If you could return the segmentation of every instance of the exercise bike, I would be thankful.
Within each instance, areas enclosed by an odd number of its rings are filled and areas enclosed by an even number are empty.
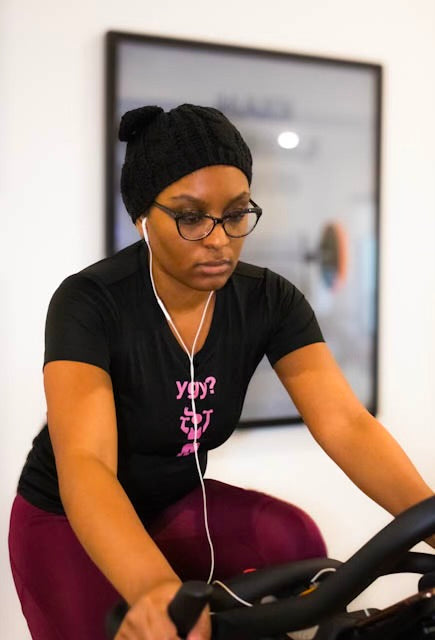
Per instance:
[[[435,555],[408,551],[415,544],[435,533],[435,497],[431,497],[405,511],[372,538],[345,563],[326,558],[306,560],[249,572],[224,582],[216,581],[210,585],[197,581],[185,582],[169,606],[169,614],[176,626],[180,638],[185,638],[205,605],[209,604],[212,615],[212,640],[228,640],[232,638],[271,640],[291,639],[298,640],[435,640]],[[416,594],[383,610],[371,609],[347,613],[346,606],[380,576],[404,572],[421,574]],[[121,603],[107,616],[107,638],[113,638],[127,610],[125,603]]]

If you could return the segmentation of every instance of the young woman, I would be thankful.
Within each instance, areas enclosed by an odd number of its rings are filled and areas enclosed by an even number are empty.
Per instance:
[[[49,423],[36,438],[23,471],[11,517],[10,540],[11,565],[19,597],[33,637],[38,640],[104,639],[104,614],[121,595],[131,606],[116,640],[159,640],[176,638],[176,631],[167,614],[167,606],[184,578],[209,578],[210,564],[201,482],[209,451],[229,438],[240,416],[247,384],[265,353],[316,440],[365,493],[394,514],[433,494],[398,445],[354,396],[324,342],[313,312],[301,293],[285,279],[267,269],[238,262],[245,237],[255,228],[262,212],[250,194],[252,170],[251,153],[236,128],[216,109],[184,104],[166,114],[160,107],[145,107],[126,113],[121,122],[120,139],[128,142],[121,184],[123,199],[142,240],[66,279],[54,294],[47,316],[44,377]],[[325,554],[323,539],[311,519],[302,510],[265,495],[210,480],[206,481],[207,517],[215,554],[214,577],[224,578],[248,567]],[[210,636],[209,615],[204,611],[188,640],[207,640]]]

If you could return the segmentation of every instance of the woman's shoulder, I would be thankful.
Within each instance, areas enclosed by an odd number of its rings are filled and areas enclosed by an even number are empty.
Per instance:
[[[140,241],[128,246],[111,256],[102,259],[92,264],[75,274],[75,277],[92,279],[103,285],[109,286],[117,283],[138,273],[141,268],[141,262],[144,258],[144,245],[143,241]]]
[[[57,305],[73,305],[97,307],[102,305],[106,306],[117,307],[116,300],[119,296],[123,297],[122,290],[129,287],[129,282],[137,276],[141,269],[141,248],[141,243],[135,243],[118,252],[112,256],[106,257],[67,277],[63,280],[54,292],[49,306]]]
[[[266,267],[252,264],[247,262],[239,261],[233,274],[233,278],[238,285],[253,289],[264,288],[265,290],[276,289],[288,289],[293,290],[294,286],[289,280],[280,274]]]
[[[262,280],[265,275],[266,268],[242,261],[239,261],[233,273],[233,277],[238,278],[242,281],[246,278],[248,282],[252,279],[253,280]]]

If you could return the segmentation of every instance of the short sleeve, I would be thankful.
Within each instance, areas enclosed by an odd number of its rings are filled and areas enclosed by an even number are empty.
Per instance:
[[[295,350],[313,343],[324,342],[324,339],[312,307],[301,292],[292,284],[281,276],[269,272],[271,276],[268,287],[268,303],[271,307],[271,315],[273,319],[271,335],[266,350],[266,354],[272,366],[282,357]]]
[[[45,346],[44,365],[50,361],[61,360],[68,360],[82,362],[94,365],[110,372],[110,347],[116,321],[116,309],[110,294],[103,285],[88,277],[77,274],[66,279],[55,292],[50,302],[47,315],[45,331]]]

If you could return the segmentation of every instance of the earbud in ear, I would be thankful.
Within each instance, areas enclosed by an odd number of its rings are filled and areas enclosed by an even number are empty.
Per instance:
[[[147,220],[145,216],[142,220],[142,223],[141,223],[144,236],[144,240],[149,244],[149,240],[147,231],[146,226],[146,224]]]

